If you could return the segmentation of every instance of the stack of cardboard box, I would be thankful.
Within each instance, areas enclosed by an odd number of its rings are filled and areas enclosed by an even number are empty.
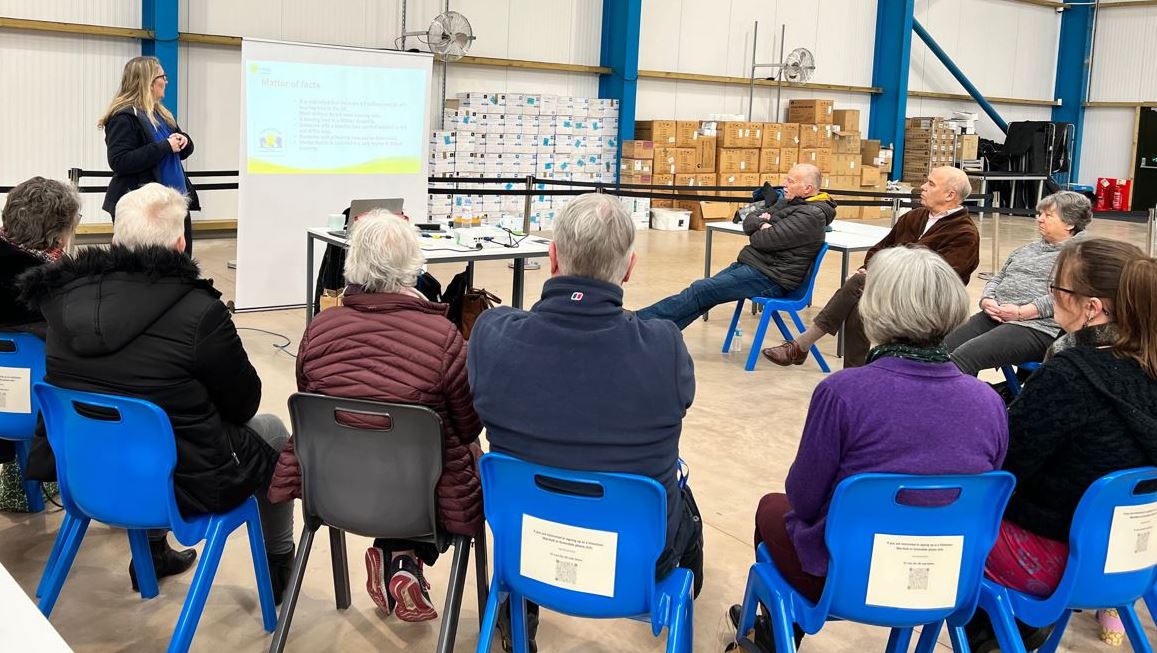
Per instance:
[[[769,183],[775,186],[783,186],[785,174],[799,161],[801,125],[795,123],[764,123],[760,154],[760,184]]]
[[[620,183],[627,184],[653,184],[654,146],[653,140],[628,140],[622,142],[622,157],[620,161]],[[631,214],[636,228],[645,229],[649,227],[650,215],[650,210],[657,201],[646,198],[621,197],[624,206]]]
[[[433,132],[429,171],[432,176],[454,178],[535,176],[548,179],[614,182],[618,147],[618,100],[531,94],[479,93],[458,93],[457,99],[447,101],[443,114],[443,131]],[[498,196],[432,194],[429,201],[430,221],[444,222],[461,215],[483,216],[510,228],[522,228],[525,199],[520,196]],[[572,198],[542,194],[532,197],[530,222],[533,230],[550,229],[555,215]],[[484,184],[495,189],[522,187],[516,184]],[[538,190],[547,190],[547,184],[539,184]]]
[[[955,134],[943,118],[929,117],[915,117],[906,119],[905,128],[905,137],[904,158],[902,179],[907,182],[916,184],[924,181],[931,169],[942,166],[949,166],[954,163],[956,152]]]

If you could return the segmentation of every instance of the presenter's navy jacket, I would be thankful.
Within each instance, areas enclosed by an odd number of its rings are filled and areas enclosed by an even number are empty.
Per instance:
[[[172,150],[167,140],[155,142],[151,135],[151,129],[143,112],[130,107],[113,115],[105,126],[105,139],[109,166],[114,174],[108,186],[102,208],[115,218],[115,206],[124,194],[153,182],[162,183],[159,168],[162,161]],[[199,197],[186,174],[185,182],[191,210],[200,210]],[[178,126],[172,131],[183,134],[189,140],[188,145],[178,153],[182,160],[187,159],[194,151],[193,139]]]
[[[157,405],[167,413],[176,436],[177,456],[174,480],[178,508],[186,515],[230,510],[269,483],[277,453],[245,425],[256,413],[261,399],[261,381],[247,356],[228,311],[209,281],[201,279],[196,264],[181,252],[155,246],[133,250],[115,245],[109,248],[85,248],[77,256],[35,269],[21,277],[22,298],[41,309],[47,322],[47,382],[65,388],[141,398]],[[36,446],[33,451],[51,451],[45,446]]]

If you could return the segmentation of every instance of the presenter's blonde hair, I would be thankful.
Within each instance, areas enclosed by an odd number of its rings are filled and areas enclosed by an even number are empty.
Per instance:
[[[415,286],[425,260],[419,241],[418,229],[399,216],[382,209],[374,209],[355,221],[351,230],[349,251],[345,261],[344,272],[348,283],[361,285],[368,293],[397,293]]]
[[[164,72],[159,60],[152,56],[141,56],[129,60],[124,67],[119,90],[98,122],[98,127],[103,129],[114,114],[126,108],[132,107],[144,112],[145,116],[154,127],[158,127],[158,117],[171,127],[176,127],[176,120],[168,109],[153,98],[151,89],[153,81]]]
[[[126,194],[116,203],[113,239],[113,243],[133,249],[154,246],[172,248],[184,234],[184,219],[187,212],[188,198],[174,189],[154,182]]]

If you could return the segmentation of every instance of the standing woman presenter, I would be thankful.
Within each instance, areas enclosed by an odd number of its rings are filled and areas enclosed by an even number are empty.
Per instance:
[[[150,182],[158,182],[189,196],[189,210],[200,210],[199,199],[181,163],[192,154],[194,147],[192,139],[180,129],[173,115],[162,103],[168,79],[157,57],[143,56],[131,59],[124,67],[119,90],[97,125],[104,130],[108,162],[113,173],[102,208],[115,219],[116,204],[123,195]],[[192,251],[191,217],[187,212],[184,220],[185,252],[190,256]]]

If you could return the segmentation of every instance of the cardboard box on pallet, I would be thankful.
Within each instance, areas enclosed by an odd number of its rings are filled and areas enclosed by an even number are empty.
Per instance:
[[[802,149],[809,148],[813,148],[817,149],[821,147],[820,142],[820,129],[819,125],[813,124],[799,124],[799,147]]]
[[[637,121],[635,131],[638,138],[642,140],[649,140],[654,142],[656,146],[674,146],[677,140],[677,122],[672,120],[655,120],[651,121]]]
[[[626,140],[622,142],[622,155],[624,158],[637,159],[654,159],[654,145],[653,141],[647,140]]]
[[[719,173],[734,173],[755,172],[759,171],[760,161],[760,150],[752,148],[719,148],[716,153],[716,168]]]
[[[696,160],[696,148],[655,147],[653,171],[657,173],[673,174],[682,173],[691,173],[697,171]]]
[[[675,147],[695,147],[696,143],[699,126],[699,121],[676,121],[676,136]]]
[[[711,135],[712,136],[699,135],[695,141],[696,157],[696,167],[698,172],[707,173],[715,172],[717,167],[716,155],[717,141],[717,136]]]
[[[778,173],[780,166],[780,154],[781,150],[777,148],[773,149],[770,148],[760,149],[759,166],[759,172],[764,173]]]
[[[819,99],[794,99],[789,101],[787,122],[821,124],[832,124],[834,104],[833,100]]]
[[[833,117],[832,121],[834,126],[838,127],[840,132],[860,132],[860,111],[847,109],[834,109],[832,113]]]

